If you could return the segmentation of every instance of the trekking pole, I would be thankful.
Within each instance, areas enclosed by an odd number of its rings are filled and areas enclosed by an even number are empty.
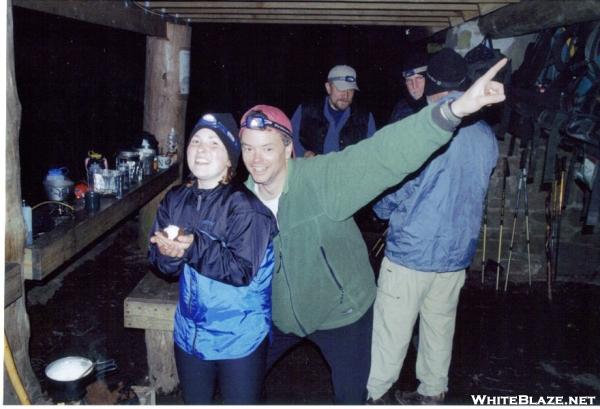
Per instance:
[[[487,218],[488,196],[487,191],[486,194],[484,203],[483,224],[483,239],[482,248],[481,271],[481,284],[484,285],[485,268],[486,264],[485,260],[486,256],[486,249],[487,227]]]
[[[500,222],[499,237],[498,250],[496,282],[496,292],[499,289],[500,271],[502,243],[503,227],[504,211],[505,201],[506,183],[506,179],[508,175],[509,169],[508,161],[506,157],[503,160],[503,178],[501,199]]]
[[[552,234],[552,217],[553,195],[553,188],[548,194],[545,201],[546,230],[546,237],[545,248],[546,258],[547,292],[548,300],[552,302],[552,246],[551,242]]]
[[[371,253],[377,249],[375,253],[374,257],[377,257],[380,252],[384,247],[385,246],[385,242],[388,230],[389,230],[389,225],[382,234],[381,236],[376,242],[371,250]]]
[[[557,199],[556,226],[554,249],[554,267],[553,271],[554,275],[555,280],[557,275],[558,269],[558,255],[559,251],[560,231],[561,220],[563,211],[566,206],[563,200],[564,198],[565,187],[566,165],[566,157],[563,156],[558,162],[559,164],[559,169],[558,169],[560,176],[558,188]]]
[[[529,219],[528,199],[527,182],[527,170],[528,168],[530,155],[527,155],[525,165],[523,169],[524,189],[524,211],[526,231],[527,258],[528,262],[528,273],[529,285],[531,288],[532,280],[531,270],[530,249]]]
[[[512,228],[511,239],[509,247],[509,255],[507,265],[507,272],[505,277],[505,281],[504,290],[506,293],[507,289],[509,276],[513,249],[516,227],[521,196],[521,191],[523,184],[524,167],[526,160],[526,150],[523,150],[522,152],[520,164],[520,172],[518,178],[518,182],[515,203],[513,218],[513,223]]]

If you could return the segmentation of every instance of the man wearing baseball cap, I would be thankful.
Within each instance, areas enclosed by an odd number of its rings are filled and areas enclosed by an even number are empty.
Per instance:
[[[427,105],[426,99],[424,95],[425,81],[425,77],[427,70],[427,54],[424,50],[418,49],[411,49],[403,62],[402,76],[404,81],[403,94],[404,94],[396,104],[390,117],[389,123],[395,122],[418,111],[422,108]]]
[[[339,152],[308,159],[292,159],[292,126],[286,115],[279,109],[269,106],[256,106],[246,112],[241,121],[240,134],[243,161],[250,174],[246,184],[278,219],[279,234],[274,239],[276,263],[272,286],[273,330],[267,365],[271,366],[291,348],[306,338],[320,349],[331,369],[335,404],[360,404],[366,401],[366,385],[371,361],[372,307],[376,292],[374,277],[365,243],[352,217],[355,212],[387,188],[396,184],[420,167],[431,154],[447,143],[463,117],[479,110],[484,106],[505,100],[502,84],[492,81],[493,76],[507,61],[503,60],[484,75],[464,94],[453,101],[425,108],[415,115],[381,129],[375,135]]]
[[[336,65],[329,71],[325,85],[327,96],[323,99],[305,102],[298,106],[292,118],[293,137],[295,154],[299,157],[311,157],[317,155],[341,150],[373,134],[376,129],[375,121],[371,113],[361,108],[357,103],[353,103],[355,92],[359,90],[356,71],[348,65]]]

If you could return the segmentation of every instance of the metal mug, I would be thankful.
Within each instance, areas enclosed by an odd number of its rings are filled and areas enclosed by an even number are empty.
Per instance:
[[[159,155],[157,158],[158,164],[158,168],[161,169],[167,169],[170,167],[171,163],[171,157],[166,155]]]

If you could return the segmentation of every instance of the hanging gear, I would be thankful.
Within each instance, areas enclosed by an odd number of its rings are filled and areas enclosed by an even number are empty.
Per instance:
[[[501,198],[500,221],[498,249],[497,265],[496,274],[496,291],[498,291],[499,287],[501,264],[502,244],[503,232],[505,200],[506,194],[506,180],[509,175],[510,171],[508,161],[505,156],[503,159],[503,172],[502,193]]]
[[[528,256],[528,270],[529,284],[531,287],[531,268],[530,264],[529,241],[528,210],[527,185],[527,171],[529,156],[528,150],[526,147],[522,152],[520,166],[520,173],[518,177],[518,181],[513,218],[513,222],[507,267],[507,271],[505,279],[504,291],[507,291],[514,242],[517,221],[521,195],[521,191],[523,188],[524,207],[524,211],[526,227],[527,252]]]
[[[486,255],[486,250],[487,228],[487,222],[488,200],[488,196],[489,190],[486,194],[484,203],[483,222],[483,239],[482,248],[481,271],[481,284],[484,285],[484,279],[486,268],[486,263],[485,259]]]

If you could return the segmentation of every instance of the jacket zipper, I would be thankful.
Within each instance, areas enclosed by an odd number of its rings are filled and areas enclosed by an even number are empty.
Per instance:
[[[306,336],[309,334],[307,332],[299,320],[296,313],[293,302],[292,298],[292,294],[287,274],[283,261],[283,257],[281,251],[279,252],[280,258],[280,263],[281,267],[283,270],[290,297],[290,304],[294,318],[295,319],[303,334]]]
[[[342,304],[344,299],[344,290],[342,286],[334,272],[329,262],[324,249],[321,245],[320,249],[326,264],[334,281],[338,288],[341,294],[340,295],[340,304]]]

